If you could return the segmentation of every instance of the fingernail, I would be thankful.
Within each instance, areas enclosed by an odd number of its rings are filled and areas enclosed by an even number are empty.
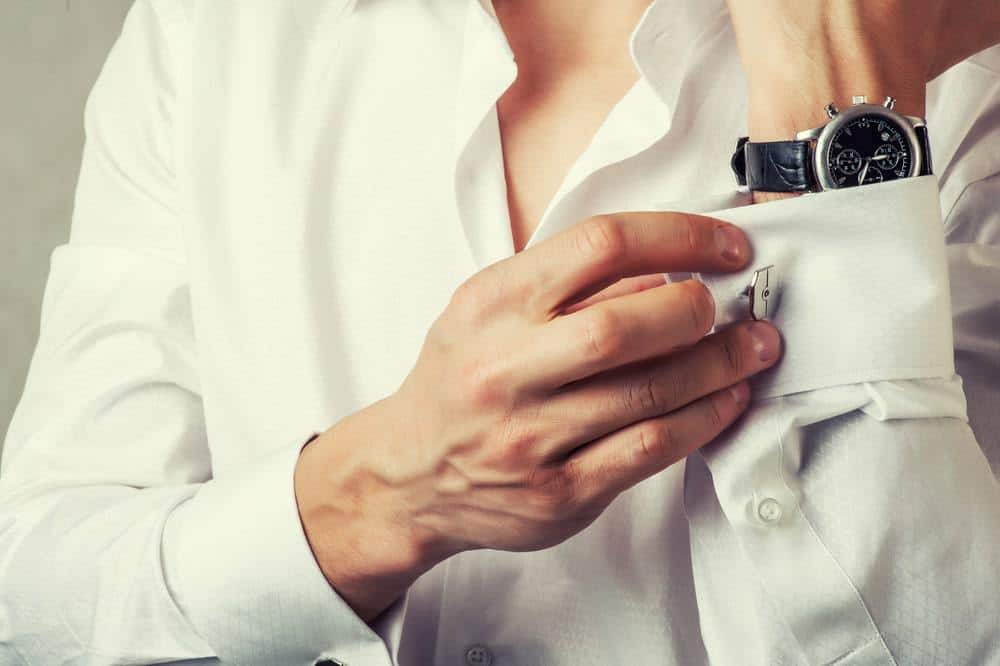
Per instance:
[[[743,381],[729,388],[730,394],[737,406],[741,406],[746,403],[749,397],[749,386],[747,382]]]
[[[714,232],[714,238],[718,249],[723,257],[730,261],[738,261],[742,259],[745,254],[745,242],[742,232],[736,228],[730,225],[719,225]]]
[[[753,341],[753,350],[758,356],[761,362],[769,362],[777,357],[781,346],[780,336],[776,328],[768,324],[761,322],[754,322],[750,327],[750,331]]]

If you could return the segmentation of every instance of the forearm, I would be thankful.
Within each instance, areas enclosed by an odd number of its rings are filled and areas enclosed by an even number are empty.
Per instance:
[[[925,115],[926,63],[931,56],[928,44],[909,37],[899,19],[888,7],[870,7],[868,3],[843,2],[803,3],[799,6],[776,3],[757,4],[731,1],[730,4],[748,84],[748,128],[751,141],[789,140],[796,132],[821,125],[828,120],[824,112],[825,104],[832,103],[842,108],[849,105],[853,96],[862,94],[877,103],[890,95],[896,99],[896,110],[906,115],[921,116]]]

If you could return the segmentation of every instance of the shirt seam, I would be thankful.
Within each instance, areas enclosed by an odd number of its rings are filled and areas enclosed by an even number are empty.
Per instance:
[[[946,234],[952,225],[951,218],[961,202],[971,188],[987,181],[1000,177],[1000,171],[972,181],[966,184],[955,198],[948,211],[944,216],[942,225]]]
[[[897,666],[897,662],[895,658],[888,649],[880,633],[876,633],[871,639],[860,645],[850,650],[846,653],[838,657],[834,661],[829,662],[828,666],[836,666],[846,664],[846,660],[850,659],[866,650],[868,647],[877,642],[889,658],[892,666]]]

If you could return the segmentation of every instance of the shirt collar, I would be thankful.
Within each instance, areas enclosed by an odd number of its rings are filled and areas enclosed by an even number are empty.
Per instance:
[[[699,50],[708,37],[726,26],[726,7],[723,0],[654,0],[640,19],[630,38],[630,51],[637,70],[671,112],[675,111],[684,78]]]
[[[727,11],[724,0],[652,0],[629,38],[629,48],[635,67],[661,100],[671,111],[675,110],[685,74],[700,45],[709,37],[726,26]],[[464,0],[478,3],[493,20],[498,20],[491,0]],[[338,0],[348,12],[366,0]]]

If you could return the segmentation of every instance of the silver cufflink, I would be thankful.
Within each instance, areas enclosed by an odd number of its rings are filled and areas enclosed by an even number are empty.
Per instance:
[[[769,265],[754,271],[750,284],[740,293],[741,297],[749,299],[749,314],[754,320],[771,319],[777,309],[780,294],[779,283],[774,265]]]

